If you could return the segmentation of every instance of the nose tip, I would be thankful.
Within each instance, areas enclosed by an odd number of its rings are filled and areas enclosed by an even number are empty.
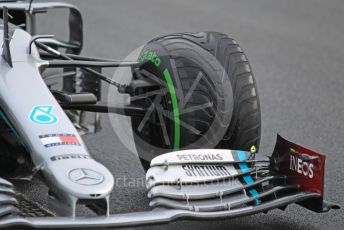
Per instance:
[[[114,183],[114,179],[110,171],[104,166],[98,162],[92,159],[71,159],[64,161],[57,161],[51,164],[44,170],[48,176],[45,177],[55,189],[61,193],[65,194],[66,196],[70,195],[78,199],[88,199],[103,198],[109,195],[113,189]],[[99,196],[95,197],[90,194],[100,194]]]

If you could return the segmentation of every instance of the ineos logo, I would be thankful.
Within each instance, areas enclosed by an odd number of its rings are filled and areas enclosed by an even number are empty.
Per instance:
[[[293,171],[297,172],[297,173],[310,178],[311,180],[314,176],[314,171],[313,173],[314,166],[312,163],[306,162],[296,156],[290,155],[290,170]]]

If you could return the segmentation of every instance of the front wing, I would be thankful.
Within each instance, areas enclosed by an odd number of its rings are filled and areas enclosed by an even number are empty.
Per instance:
[[[278,136],[275,148],[271,157],[264,156],[249,152],[225,150],[187,150],[170,153],[159,156],[152,160],[151,167],[146,174],[148,192],[148,196],[151,200],[152,211],[110,215],[93,217],[59,217],[51,215],[50,217],[29,217],[21,214],[16,199],[17,195],[14,191],[12,185],[4,180],[0,180],[0,228],[9,227],[58,228],[116,228],[168,223],[175,220],[184,219],[204,220],[221,219],[226,219],[244,216],[279,208],[283,210],[288,204],[295,203],[316,212],[324,212],[340,207],[324,201],[324,170],[325,156],[285,140]]]

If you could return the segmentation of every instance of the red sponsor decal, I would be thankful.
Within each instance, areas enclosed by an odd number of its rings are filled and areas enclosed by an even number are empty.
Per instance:
[[[322,195],[324,194],[324,178],[325,162],[326,156],[322,154],[304,147],[288,141],[279,136],[278,135],[276,146],[273,154],[273,158],[275,158],[277,170],[283,174],[287,175],[289,185],[290,184],[295,184],[299,185],[301,190],[304,191],[316,192]]]
[[[78,139],[76,138],[78,137],[72,136],[61,136],[59,137],[61,141],[61,142],[74,143],[79,143]]]
[[[48,135],[43,135],[39,136],[40,139],[43,145],[48,148],[49,147],[59,146],[64,145],[73,145],[80,146],[81,144],[76,135],[72,134],[46,134]]]

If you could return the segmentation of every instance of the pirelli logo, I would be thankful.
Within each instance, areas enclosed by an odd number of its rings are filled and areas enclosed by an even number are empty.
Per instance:
[[[72,159],[90,159],[92,158],[88,155],[84,154],[64,154],[66,155],[62,155],[54,156],[50,158],[52,162],[53,161],[67,160]]]

